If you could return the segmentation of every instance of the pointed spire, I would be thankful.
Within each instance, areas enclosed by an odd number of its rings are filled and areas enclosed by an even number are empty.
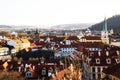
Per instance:
[[[107,27],[107,21],[105,16],[104,22],[103,31],[108,32]]]

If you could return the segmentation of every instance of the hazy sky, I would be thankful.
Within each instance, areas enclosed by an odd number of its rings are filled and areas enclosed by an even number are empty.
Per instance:
[[[120,14],[120,0],[0,0],[0,24],[11,25],[45,25],[49,26],[61,24],[78,23],[92,23],[99,22],[103,20],[105,15],[108,17],[110,17],[117,14]]]

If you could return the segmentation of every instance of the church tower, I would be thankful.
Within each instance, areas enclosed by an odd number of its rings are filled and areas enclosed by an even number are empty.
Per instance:
[[[103,30],[101,32],[101,38],[103,43],[108,44],[109,44],[109,40],[108,33],[109,35],[107,28],[107,23],[106,16],[104,20]]]

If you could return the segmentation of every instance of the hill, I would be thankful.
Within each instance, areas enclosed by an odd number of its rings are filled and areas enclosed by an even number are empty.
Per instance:
[[[80,24],[64,24],[52,26],[40,26],[26,25],[17,26],[13,25],[0,25],[0,31],[10,31],[19,30],[27,28],[35,29],[36,28],[45,29],[49,29],[62,30],[74,30],[81,29],[79,30],[84,29],[85,29],[91,26],[93,24],[86,23],[82,23]]]
[[[107,22],[108,30],[112,29],[115,30],[120,30],[120,15],[116,15],[114,16],[113,16],[107,19]],[[100,31],[102,30],[104,25],[104,21],[101,22],[96,24],[95,24],[90,27],[91,30],[95,30]]]
[[[5,25],[0,25],[0,28],[11,28],[11,26]]]
[[[83,29],[90,27],[92,24],[86,23],[83,23],[79,24],[64,24],[52,26],[51,29],[62,30],[70,30]]]

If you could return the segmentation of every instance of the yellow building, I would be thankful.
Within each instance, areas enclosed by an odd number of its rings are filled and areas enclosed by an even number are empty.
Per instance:
[[[100,36],[84,36],[80,38],[80,42],[102,42],[102,40]]]

